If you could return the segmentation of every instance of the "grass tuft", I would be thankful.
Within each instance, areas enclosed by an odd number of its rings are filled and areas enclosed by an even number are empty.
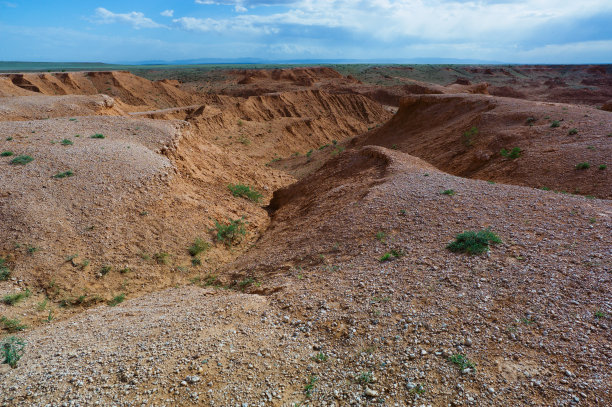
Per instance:
[[[3,303],[7,305],[11,305],[11,306],[16,304],[22,300],[29,297],[31,293],[28,288],[26,290],[18,293],[5,295],[2,300]]]
[[[34,158],[28,155],[20,155],[11,160],[10,163],[12,165],[25,165],[33,161],[35,159]]]
[[[497,244],[501,243],[501,239],[488,228],[476,232],[472,231],[468,231],[461,233],[456,236],[456,240],[446,246],[447,249],[453,252],[462,252],[470,254],[480,254],[489,250],[489,244]]]
[[[590,167],[590,163],[586,162],[580,162],[582,163],[578,163],[575,167],[575,169],[580,170],[589,169]]]
[[[71,170],[66,170],[68,171],[58,173],[54,175],[53,174],[53,178],[58,179],[60,179],[73,176],[74,174],[75,173]]]
[[[246,198],[256,203],[260,201],[263,195],[253,188],[247,185],[241,184],[231,184],[227,186],[233,196]]]
[[[521,148],[517,147],[514,147],[509,151],[503,148],[500,152],[501,155],[506,158],[515,159],[520,157],[522,152]]]
[[[0,153],[0,156],[4,157],[13,156],[14,153],[11,151],[2,151],[4,152]]]
[[[121,303],[125,300],[126,296],[124,293],[123,293],[116,296],[107,303],[109,307],[110,306],[113,307]]]
[[[64,146],[72,145],[74,144],[73,141],[65,138],[62,140],[61,140],[60,144]]]
[[[96,134],[95,134],[91,136],[90,137],[90,138],[95,139],[103,139],[106,137],[102,134],[98,133]]]
[[[195,239],[194,243],[190,246],[188,250],[190,255],[194,257],[206,251],[210,248],[210,244],[209,243],[204,241],[200,238],[199,237]]]

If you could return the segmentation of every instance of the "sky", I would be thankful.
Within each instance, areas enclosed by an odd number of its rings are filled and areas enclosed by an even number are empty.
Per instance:
[[[391,60],[445,58],[517,63],[612,63],[612,0],[262,0],[122,0],[35,1],[21,0],[0,1],[0,61],[94,62],[123,63],[150,61],[171,61],[207,58],[256,58],[270,60],[310,60],[314,59]]]

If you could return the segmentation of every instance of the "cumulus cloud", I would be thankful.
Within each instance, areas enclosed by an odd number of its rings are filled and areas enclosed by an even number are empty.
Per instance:
[[[174,13],[174,10],[165,10],[161,12],[160,15],[167,17],[173,17]]]
[[[484,0],[476,1],[454,0],[431,0],[426,2],[422,0],[295,0],[291,1],[255,0],[194,0],[200,4],[233,5],[238,12],[259,6],[286,5],[286,11],[269,15],[253,13],[235,17],[253,26],[264,25],[278,28],[289,25],[336,28],[371,36],[380,40],[396,40],[400,38],[420,38],[433,41],[448,40],[456,41],[486,39],[508,43],[527,37],[540,27],[549,23],[568,21],[612,11],[612,2],[608,0],[583,0],[579,2],[566,0]],[[227,22],[224,26],[231,28],[235,25]]]
[[[247,16],[239,16],[232,19],[221,19],[203,18],[185,17],[174,19],[173,22],[183,29],[191,31],[204,32],[211,32],[223,34],[278,34],[279,28],[270,25],[260,24]]]
[[[160,28],[165,26],[156,22],[151,19],[146,17],[142,12],[133,11],[129,13],[114,13],[104,8],[100,7],[95,10],[96,18],[93,20],[102,24],[109,24],[118,22],[130,24],[134,29],[147,28]]]

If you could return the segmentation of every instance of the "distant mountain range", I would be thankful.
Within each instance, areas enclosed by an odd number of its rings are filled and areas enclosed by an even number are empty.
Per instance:
[[[201,64],[365,64],[466,64],[492,65],[501,64],[509,64],[506,62],[481,60],[473,59],[440,58],[414,58],[392,59],[292,59],[274,60],[258,58],[197,58],[199,59],[176,60],[169,61],[163,60],[152,60],[131,62],[127,61],[117,62],[121,64],[140,65],[178,65]]]

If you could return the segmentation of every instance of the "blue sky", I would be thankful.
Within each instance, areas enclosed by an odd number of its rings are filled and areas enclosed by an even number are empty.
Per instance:
[[[367,59],[451,58],[472,59],[517,63],[612,63],[612,0],[428,0],[184,0],[180,1],[138,0],[129,1],[107,0],[52,1],[0,0],[0,60],[38,61],[113,62],[255,57],[273,60],[286,59]]]

